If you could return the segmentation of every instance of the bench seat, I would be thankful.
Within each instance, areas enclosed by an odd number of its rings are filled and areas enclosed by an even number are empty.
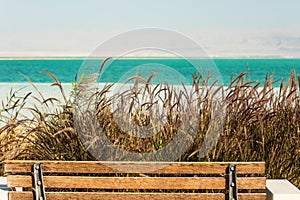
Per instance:
[[[9,187],[23,187],[23,192],[9,191],[9,200],[34,199],[35,194],[34,189],[35,182],[32,170],[34,164],[39,163],[42,168],[43,187],[47,200],[62,199],[81,199],[85,200],[102,199],[113,200],[146,199],[214,199],[218,200],[233,199],[232,194],[233,189],[237,190],[237,196],[239,200],[259,200],[266,199],[266,193],[265,162],[172,162],[168,163],[164,162],[111,162],[89,161],[13,161],[9,160],[4,162],[4,169],[6,174]],[[229,166],[235,166],[235,182],[230,182],[233,177],[229,171]]]

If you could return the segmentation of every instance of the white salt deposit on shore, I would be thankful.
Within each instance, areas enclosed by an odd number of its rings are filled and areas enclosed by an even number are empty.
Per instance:
[[[39,92],[43,95],[43,98],[40,95],[34,88],[30,83],[13,83],[9,82],[11,83],[0,83],[0,112],[3,108],[3,104],[5,107],[7,103],[7,98],[11,97],[10,91],[15,92],[15,96],[20,98],[24,97],[30,92],[32,92],[30,100],[26,101],[26,105],[28,105],[24,107],[31,107],[31,103],[32,104],[38,105],[34,99],[32,97],[34,96],[41,100],[43,99],[52,98],[56,98],[63,101],[63,97],[58,87],[56,86],[49,86],[52,84],[48,83],[34,83],[34,85],[38,88]],[[70,83],[66,83],[62,84],[64,91],[67,97],[69,96],[72,89],[72,84]],[[23,109],[22,114],[29,117],[32,116],[29,110]],[[7,116],[9,115],[5,112],[1,112],[3,113],[0,113],[2,116]],[[0,123],[0,127],[4,125],[4,124],[1,120]],[[15,97],[14,101],[18,100]]]

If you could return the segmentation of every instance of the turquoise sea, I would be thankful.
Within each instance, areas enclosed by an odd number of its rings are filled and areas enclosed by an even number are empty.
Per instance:
[[[52,82],[51,78],[46,75],[41,74],[40,72],[45,71],[53,73],[62,83],[66,83],[75,82],[75,77],[79,69],[83,62],[83,58],[53,59],[34,59],[30,60],[26,59],[8,59],[0,59],[0,82],[4,83],[15,82],[27,82],[24,75],[29,77],[33,82],[44,83]],[[263,83],[267,73],[271,74],[274,73],[274,79],[279,80],[283,79],[286,81],[290,74],[291,70],[295,70],[298,76],[300,72],[300,59],[278,58],[259,59],[251,58],[246,59],[242,58],[235,59],[233,58],[215,58],[213,61],[217,67],[223,80],[225,86],[229,84],[232,75],[236,76],[243,71],[249,72],[249,78]],[[118,82],[123,74],[131,68],[135,66],[142,65],[150,61],[146,59],[133,59],[126,59],[114,61],[106,72],[107,76],[106,79],[114,82]],[[176,70],[182,75],[187,77],[191,77],[191,71],[188,65],[184,62],[175,59],[161,58],[151,59],[151,63],[157,63],[171,67]],[[277,82],[276,87],[281,83]]]

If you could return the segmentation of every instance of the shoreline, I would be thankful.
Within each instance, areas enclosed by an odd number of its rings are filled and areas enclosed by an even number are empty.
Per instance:
[[[8,97],[11,90],[18,93],[18,96],[22,95],[26,95],[29,92],[33,92],[33,95],[39,95],[35,89],[36,88],[33,88],[31,84],[27,82],[0,82],[0,91],[1,89],[0,98],[0,103]],[[33,82],[34,86],[38,88],[39,92],[40,92],[46,97],[54,97],[59,99],[62,97],[58,87],[50,85],[54,83],[47,83]],[[69,96],[73,89],[72,86],[74,83],[70,82],[68,83],[61,83],[62,86],[67,97],[68,96]],[[124,87],[124,85],[119,83],[115,83],[111,90]],[[105,85],[107,83],[101,82],[100,81],[98,86],[99,88]],[[280,88],[281,87],[274,87],[274,92],[278,92]],[[224,91],[228,89],[228,86],[223,86]],[[263,90],[263,86],[257,88],[260,92],[262,88]],[[191,87],[191,85],[186,85],[187,89]],[[175,87],[177,86],[182,87],[181,85],[175,85]],[[125,87],[127,87],[127,84],[125,84]]]

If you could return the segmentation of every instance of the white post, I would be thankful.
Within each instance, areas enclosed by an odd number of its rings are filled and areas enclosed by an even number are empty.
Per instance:
[[[274,179],[275,180],[268,180],[266,181],[267,193],[267,200],[300,200],[300,190],[297,188],[287,180],[283,179],[282,180],[278,180]]]

